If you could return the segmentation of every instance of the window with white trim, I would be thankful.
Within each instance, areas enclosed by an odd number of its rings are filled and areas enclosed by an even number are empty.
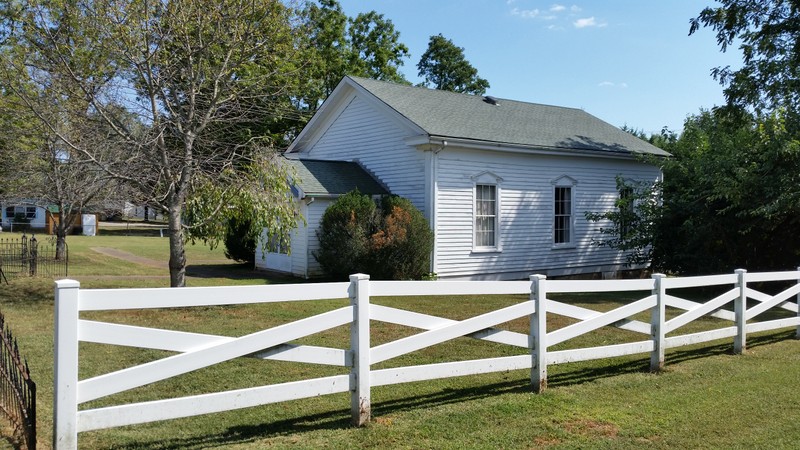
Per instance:
[[[554,244],[568,244],[572,242],[572,187],[562,186],[557,186],[555,190],[554,215]]]
[[[553,246],[571,246],[574,242],[574,187],[578,182],[568,176],[565,175],[551,182],[554,186],[553,195]]]
[[[473,252],[502,252],[502,243],[500,237],[502,191],[500,186],[504,179],[489,171],[484,171],[470,177],[474,183],[473,188]]]
[[[475,184],[475,202],[474,247],[479,248],[497,248],[498,217],[498,205],[497,186],[490,184]]]

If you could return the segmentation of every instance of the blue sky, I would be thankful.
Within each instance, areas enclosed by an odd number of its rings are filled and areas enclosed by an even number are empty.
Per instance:
[[[427,47],[429,36],[440,33],[465,50],[465,56],[492,85],[486,94],[501,98],[580,108],[616,126],[626,125],[650,133],[659,132],[664,125],[679,132],[687,115],[724,103],[722,88],[710,75],[712,67],[730,65],[738,68],[742,56],[736,48],[724,54],[719,51],[713,32],[706,28],[688,37],[689,19],[696,16],[704,7],[715,5],[711,0],[586,0],[573,3],[526,0],[339,0],[345,12],[350,17],[373,9],[392,21],[411,53],[401,71],[413,83],[419,82],[416,65]]]

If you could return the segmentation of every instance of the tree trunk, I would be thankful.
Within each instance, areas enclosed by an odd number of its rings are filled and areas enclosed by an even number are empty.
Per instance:
[[[63,204],[59,203],[58,205],[59,209],[59,215],[57,221],[53,214],[49,212],[50,217],[54,224],[53,231],[56,237],[56,252],[55,259],[60,261],[65,258],[66,248],[66,239],[69,229],[68,224],[71,223],[72,215],[70,214],[65,214]]]
[[[56,236],[56,252],[55,259],[60,261],[65,258],[66,248],[66,233],[59,229],[58,228]]]
[[[169,208],[168,226],[170,233],[169,239],[170,249],[169,269],[170,273],[170,287],[185,287],[186,259],[183,236],[183,231],[181,225],[182,207],[178,205]]]

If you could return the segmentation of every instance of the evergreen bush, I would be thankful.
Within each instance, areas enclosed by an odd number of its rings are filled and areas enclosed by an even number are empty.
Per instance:
[[[224,254],[229,259],[244,263],[254,263],[257,238],[255,234],[252,230],[252,222],[248,219],[242,219],[233,217],[228,220],[224,238]]]

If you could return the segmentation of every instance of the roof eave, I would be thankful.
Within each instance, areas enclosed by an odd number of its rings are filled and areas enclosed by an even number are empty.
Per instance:
[[[666,157],[670,155],[660,155],[641,152],[623,151],[618,152],[601,150],[581,149],[562,147],[552,147],[476,140],[444,136],[428,135],[430,136],[416,136],[407,140],[407,144],[419,147],[434,146],[441,147],[454,146],[471,149],[497,151],[554,156],[563,156],[568,155],[612,159],[634,159],[641,155],[650,155],[660,157]]]

